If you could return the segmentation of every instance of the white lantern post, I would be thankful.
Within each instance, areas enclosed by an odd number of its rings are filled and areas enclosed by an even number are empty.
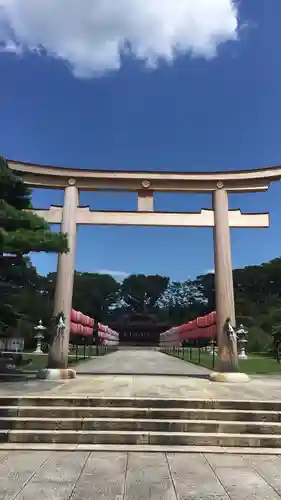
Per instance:
[[[42,321],[43,320],[40,320],[37,326],[34,327],[35,333],[36,331],[34,338],[35,338],[37,343],[36,348],[34,352],[34,354],[43,354],[43,352],[41,348],[42,339],[44,338],[44,332],[46,329],[47,328],[43,326]]]
[[[237,338],[238,339],[239,351],[238,358],[241,359],[247,359],[248,357],[246,351],[246,345],[248,341],[247,337],[248,335],[248,330],[241,324],[239,328],[236,332]]]
[[[217,354],[216,348],[216,344],[215,340],[211,340],[210,345],[210,347],[209,354],[213,356],[216,356]]]

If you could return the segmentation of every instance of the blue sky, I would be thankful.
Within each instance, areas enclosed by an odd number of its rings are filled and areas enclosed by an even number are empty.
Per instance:
[[[216,22],[221,22],[220,26],[211,23],[209,37],[195,35],[184,38],[178,19],[174,23],[170,12],[170,29],[181,48],[180,55],[168,56],[164,51],[170,41],[162,30],[164,12],[154,12],[151,27],[145,34],[151,46],[143,48],[143,34],[148,11],[141,12],[145,21],[128,31],[129,22],[133,17],[130,11],[124,37],[136,31],[135,56],[123,55],[116,66],[116,57],[108,52],[104,42],[113,23],[119,21],[117,14],[105,24],[104,17],[100,21],[101,40],[85,35],[86,17],[75,22],[75,27],[80,23],[73,37],[66,33],[68,27],[62,23],[58,34],[53,32],[59,14],[68,16],[66,11],[53,12],[51,27],[41,40],[40,12],[34,13],[34,2],[25,0],[26,11],[21,11],[19,1],[0,0],[0,8],[6,9],[5,37],[0,28],[0,45],[4,49],[0,55],[1,90],[0,99],[1,118],[0,125],[1,154],[9,158],[44,164],[82,168],[168,170],[194,171],[257,168],[281,163],[280,119],[281,105],[280,80],[281,76],[280,29],[281,4],[279,0],[240,0],[238,7],[238,39],[234,42],[232,34],[233,17],[227,9],[231,0],[212,0],[198,2],[194,12],[199,32],[210,18],[210,4],[217,8]],[[183,280],[213,268],[212,230],[206,229],[103,227],[79,228],[76,267],[80,271],[110,270],[121,273],[166,274],[176,280]],[[268,192],[230,196],[230,206],[247,212],[270,211],[272,226],[268,229],[232,230],[232,251],[234,268],[259,263],[280,256],[281,238],[281,216],[280,209],[281,183],[274,183]],[[195,211],[211,206],[210,195],[163,195],[156,195],[156,210]],[[137,195],[112,193],[81,193],[81,204],[98,209],[134,209]],[[34,190],[33,204],[38,208],[61,203],[63,194],[59,191]],[[41,273],[56,270],[56,255],[39,254],[31,258]],[[225,39],[213,53],[213,34]],[[151,54],[164,55],[156,68]],[[44,51],[34,51],[34,46],[45,45]],[[141,58],[149,50],[146,64]],[[103,0],[92,0],[92,4],[102,4]],[[7,6],[14,3],[14,10],[9,12]],[[191,47],[192,55],[185,50],[187,44]],[[118,32],[123,37],[124,22]],[[182,8],[191,2],[181,0]],[[56,5],[66,5],[64,0],[57,1]],[[73,9],[68,15],[75,18]],[[79,49],[71,50],[75,43]]]

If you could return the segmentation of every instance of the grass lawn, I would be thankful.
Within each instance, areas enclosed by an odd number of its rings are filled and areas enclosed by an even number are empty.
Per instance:
[[[277,363],[276,359],[256,354],[249,354],[248,360],[240,360],[239,363],[240,371],[244,373],[251,374],[281,374],[281,364]],[[213,367],[213,356],[205,352],[201,352],[200,361],[200,365],[210,369],[216,370],[217,358],[215,356],[215,364],[214,368]],[[184,357],[185,361],[191,362],[195,364],[199,364],[198,349],[191,349],[192,355],[190,360],[190,349],[185,347],[184,352]],[[183,349],[175,350],[175,356],[183,360]]]
[[[19,368],[26,372],[34,372],[47,367],[48,354],[38,354],[34,355],[33,353],[23,353],[23,360],[32,359],[32,362]],[[76,349],[71,353],[69,355],[69,366],[73,366],[79,364],[92,358],[96,356],[96,349],[94,345],[90,351],[87,346],[85,351],[86,357],[84,358],[84,346],[79,346],[77,353],[77,358],[76,355]],[[99,357],[110,353],[113,349],[105,350],[105,348],[99,345]]]
[[[27,365],[19,366],[19,369],[22,369],[22,371],[30,372],[37,371],[41,369],[46,368],[47,364],[48,356],[47,354],[39,354],[35,355],[29,354],[24,354],[23,358],[26,359],[32,359],[31,363]],[[83,361],[86,361],[91,358],[87,358],[81,357],[81,356],[76,359],[76,355],[72,356],[70,354],[69,359],[69,366],[77,364]]]

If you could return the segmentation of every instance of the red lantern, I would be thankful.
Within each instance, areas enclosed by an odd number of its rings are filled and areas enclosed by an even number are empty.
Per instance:
[[[92,328],[87,326],[86,328],[85,326],[85,332],[86,336],[91,336],[93,333]]]
[[[78,323],[78,312],[76,310],[72,309],[71,314],[71,321],[74,321],[72,322]]]
[[[76,334],[77,334],[77,330],[79,329],[77,329],[78,325],[76,323],[72,322],[71,321],[70,328],[71,333]]]

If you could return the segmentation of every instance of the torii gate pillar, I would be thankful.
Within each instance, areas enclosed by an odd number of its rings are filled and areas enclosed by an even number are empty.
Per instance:
[[[65,329],[61,335],[56,335],[53,340],[49,351],[48,368],[67,369],[68,363],[70,327],[72,303],[74,274],[75,268],[75,258],[77,223],[76,224],[77,210],[79,202],[79,193],[74,180],[70,179],[64,193],[64,201],[62,215],[61,231],[67,234],[69,251],[68,253],[59,253],[58,260],[54,306],[54,317],[63,312],[65,316]]]
[[[232,345],[227,333],[226,327],[226,323],[229,318],[231,326],[235,328],[236,324],[235,317],[235,310],[232,263],[231,254],[231,244],[229,220],[228,193],[222,182],[217,182],[217,188],[213,193],[214,227],[214,250],[215,272],[215,289],[217,330],[218,360],[218,372],[211,374],[211,380],[216,381],[247,381],[248,377],[246,374],[239,372],[238,361],[237,348]]]

